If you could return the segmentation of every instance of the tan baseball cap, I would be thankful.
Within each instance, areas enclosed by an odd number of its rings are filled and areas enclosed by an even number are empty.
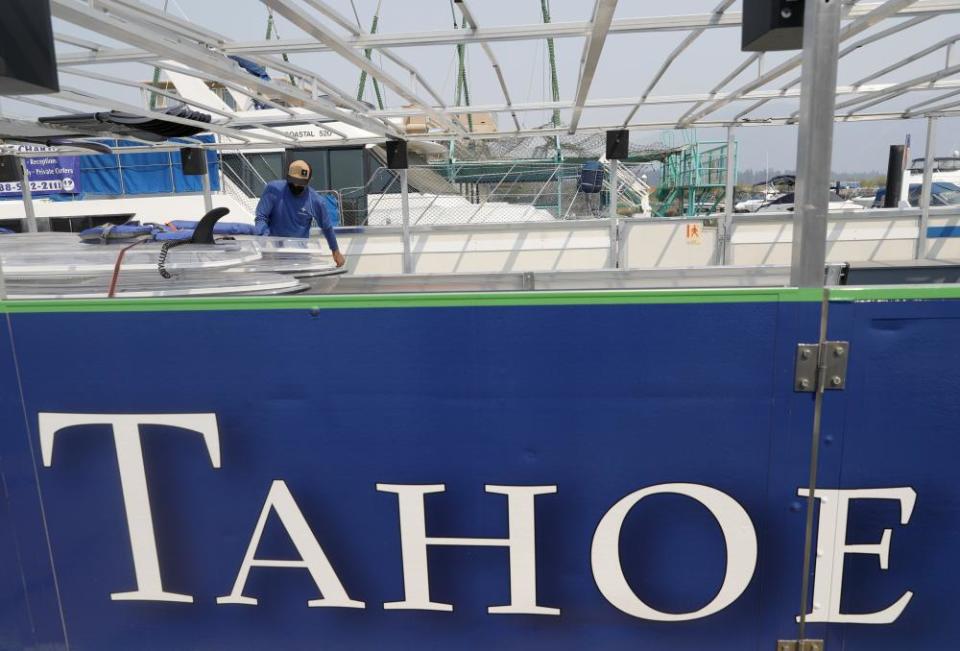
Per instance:
[[[304,160],[295,160],[289,165],[288,169],[287,178],[290,182],[300,186],[304,186],[308,185],[312,172],[310,167]]]

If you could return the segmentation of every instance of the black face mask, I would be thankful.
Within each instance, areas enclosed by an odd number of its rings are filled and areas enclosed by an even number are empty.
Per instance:
[[[305,190],[305,186],[301,186],[288,181],[288,187],[292,193],[296,196],[301,194]]]

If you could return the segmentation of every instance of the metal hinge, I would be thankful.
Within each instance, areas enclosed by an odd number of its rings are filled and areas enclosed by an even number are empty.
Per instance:
[[[845,388],[849,353],[849,342],[843,341],[827,341],[820,344],[798,344],[795,362],[795,380],[794,387],[796,392],[815,392],[820,388],[824,390],[839,390]]]
[[[777,643],[777,651],[824,651],[824,640],[804,640],[802,643],[795,640],[779,640]]]

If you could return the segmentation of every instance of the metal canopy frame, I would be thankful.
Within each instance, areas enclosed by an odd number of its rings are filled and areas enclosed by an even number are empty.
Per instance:
[[[338,13],[326,0],[259,0],[305,33],[306,37],[243,43],[148,5],[142,0],[50,0],[54,17],[124,45],[120,48],[58,29],[55,40],[81,51],[58,56],[58,65],[65,78],[86,78],[105,82],[108,88],[139,88],[214,114],[211,130],[229,140],[220,144],[235,148],[291,147],[318,144],[281,129],[287,125],[314,124],[333,135],[328,144],[347,144],[395,138],[442,141],[527,136],[554,136],[622,128],[633,130],[796,124],[800,111],[779,109],[775,115],[759,114],[759,109],[772,100],[799,102],[801,74],[771,89],[781,76],[802,67],[800,52],[764,70],[762,54],[747,54],[724,78],[696,93],[655,95],[677,60],[709,30],[737,28],[743,19],[733,0],[720,0],[710,13],[669,16],[615,17],[618,0],[593,0],[590,21],[483,27],[468,0],[455,1],[468,29],[366,34],[354,21]],[[853,83],[835,86],[837,121],[863,121],[951,116],[957,113],[960,65],[951,65],[949,51],[960,38],[960,30],[895,61],[883,55],[883,41],[942,15],[960,15],[960,0],[863,0],[844,3],[840,39],[839,59],[867,47],[875,47],[880,65]],[[583,47],[576,84],[568,101],[513,102],[494,46],[499,42],[548,39],[582,39]],[[392,50],[412,46],[436,47],[479,44],[496,77],[503,103],[451,106],[417,68]],[[638,96],[593,98],[591,91],[606,40],[613,37],[641,40],[650,32],[678,33],[678,43],[660,62]],[[98,71],[97,65],[132,62],[212,81],[278,109],[259,116],[232,113],[185,97],[180,93]],[[371,107],[324,78],[323,72],[278,56],[304,52],[334,52],[342,63],[372,76],[404,102],[404,106]],[[121,101],[106,92],[65,88],[58,98],[104,109],[119,109],[149,117],[181,121]],[[491,133],[469,133],[459,115],[479,112],[511,115],[510,128]],[[241,55],[275,72],[290,76],[296,83],[259,79],[240,68],[229,56]],[[567,123],[534,128],[524,124],[524,113],[569,110]],[[905,81],[890,82],[886,76],[907,64],[929,63],[937,52],[946,49],[949,56]],[[623,119],[583,125],[592,111],[623,108]],[[672,107],[677,117],[653,120],[637,118],[644,106]],[[883,110],[883,104],[910,93],[928,93],[903,110]],[[407,133],[403,123],[410,118],[429,127],[427,132]],[[363,55],[366,49],[376,50],[384,57],[381,66]],[[733,118],[713,117],[728,105],[736,109]],[[43,99],[24,97],[13,99],[42,106]],[[409,74],[410,82],[392,72],[393,66]],[[420,97],[413,85],[427,93]],[[446,0],[419,0],[444,4]],[[884,23],[883,28],[863,33]]]

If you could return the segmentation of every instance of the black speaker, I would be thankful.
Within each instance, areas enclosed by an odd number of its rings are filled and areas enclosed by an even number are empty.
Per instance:
[[[0,95],[25,95],[58,92],[59,88],[50,11],[50,3],[46,0],[3,0],[0,4],[0,78]]]
[[[741,50],[758,52],[802,49],[804,10],[804,0],[743,0],[741,40]]]
[[[181,162],[184,175],[195,176],[203,176],[206,172],[206,156],[205,150],[198,148],[191,148],[187,147],[180,150],[181,156]]]
[[[0,182],[21,182],[21,170],[18,159],[14,156],[7,155],[5,156],[0,156]]]
[[[612,130],[606,132],[606,157],[608,160],[619,159],[626,159],[628,156],[629,140],[629,130]]]
[[[386,143],[387,161],[387,165],[389,169],[408,169],[407,141],[403,140],[388,140]]]

